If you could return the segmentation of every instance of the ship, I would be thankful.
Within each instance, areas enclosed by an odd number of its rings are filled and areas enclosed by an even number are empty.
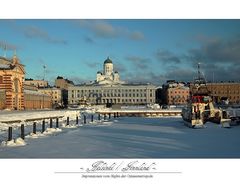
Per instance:
[[[206,81],[204,77],[200,71],[200,63],[198,63],[198,76],[195,80],[194,78],[193,84],[189,85],[191,86],[190,97],[188,100],[187,104],[182,110],[181,114],[185,124],[186,125],[191,128],[203,128],[205,127],[205,123],[209,121],[215,123],[220,124],[225,128],[230,128],[230,120],[226,111],[223,110],[214,106],[214,104],[210,91],[208,90]]]

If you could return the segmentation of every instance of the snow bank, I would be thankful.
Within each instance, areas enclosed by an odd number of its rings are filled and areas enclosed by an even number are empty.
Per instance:
[[[36,132],[36,135],[35,133],[31,133],[28,135],[24,137],[26,138],[35,138],[44,137],[45,135],[44,134],[40,132]]]
[[[58,132],[62,132],[62,129],[58,128],[48,128],[42,133],[45,134],[52,134]]]
[[[54,117],[59,117],[63,116],[66,111],[62,110],[63,111],[53,111],[47,110],[49,111],[25,111],[15,112],[1,113],[0,116],[0,122],[4,123],[5,120],[6,122],[13,121],[18,121],[25,122],[27,120],[32,119]]]
[[[77,115],[79,118],[80,116],[80,112],[78,111],[71,110],[73,111],[69,110],[67,112],[66,110],[62,119],[65,120],[67,120],[67,117],[69,117],[69,120],[76,120]]]
[[[31,133],[28,135],[24,137],[26,138],[35,138],[46,137],[48,135],[55,133],[62,132],[62,129],[58,128],[48,128],[42,133],[40,132],[36,132],[36,135],[35,133]]]
[[[77,125],[70,125],[62,124],[62,128],[76,128],[80,126]]]
[[[26,144],[26,142],[21,138],[17,138],[17,139],[9,141],[3,141],[1,144],[1,146],[7,146],[11,147],[20,146],[25,146]]]
[[[72,110],[62,110],[60,111],[26,111],[16,112],[0,113],[0,131],[7,131],[10,125],[13,129],[14,130],[18,128],[23,124],[26,126],[31,126],[34,122],[39,123],[43,122],[42,121],[42,118],[50,118],[59,117],[59,122],[66,122],[68,116],[70,121],[75,120],[76,120],[76,116],[78,116],[80,121],[81,117],[80,111]],[[13,123],[3,123],[5,122],[9,122],[12,121],[17,121]],[[28,120],[30,119],[33,121],[25,121]],[[47,119],[46,124],[48,121]]]

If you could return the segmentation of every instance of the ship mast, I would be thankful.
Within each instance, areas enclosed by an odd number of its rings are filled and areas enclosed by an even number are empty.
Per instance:
[[[200,67],[200,63],[198,63],[197,68],[197,77],[194,81],[193,83],[193,87],[191,93],[193,95],[209,95],[210,91],[209,92],[207,86],[206,81],[203,74],[201,72]]]
[[[198,79],[199,81],[201,77],[199,76],[201,75],[200,70],[200,63],[198,63]]]
[[[46,65],[43,65],[43,80],[45,80],[46,72]]]

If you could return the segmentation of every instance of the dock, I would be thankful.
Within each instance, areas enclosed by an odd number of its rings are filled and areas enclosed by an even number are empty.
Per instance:
[[[101,110],[96,112],[99,114],[103,114],[101,115],[107,114],[105,115],[112,114],[118,114],[119,116],[136,117],[162,117],[177,116],[181,116],[181,110],[149,110],[143,109],[145,110],[126,110],[116,109],[118,110],[112,109],[113,110],[108,109],[110,110]]]

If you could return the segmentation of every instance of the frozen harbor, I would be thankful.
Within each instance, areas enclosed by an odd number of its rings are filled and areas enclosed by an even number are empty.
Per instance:
[[[34,138],[25,138],[26,145],[16,147],[0,146],[0,158],[240,158],[240,126],[235,126],[229,129],[223,128],[219,125],[211,123],[207,123],[205,129],[192,129],[185,127],[180,117],[158,118],[130,117],[122,117],[120,118],[112,118],[108,121],[104,122],[95,122],[73,128],[65,128],[61,131],[52,133]]]

